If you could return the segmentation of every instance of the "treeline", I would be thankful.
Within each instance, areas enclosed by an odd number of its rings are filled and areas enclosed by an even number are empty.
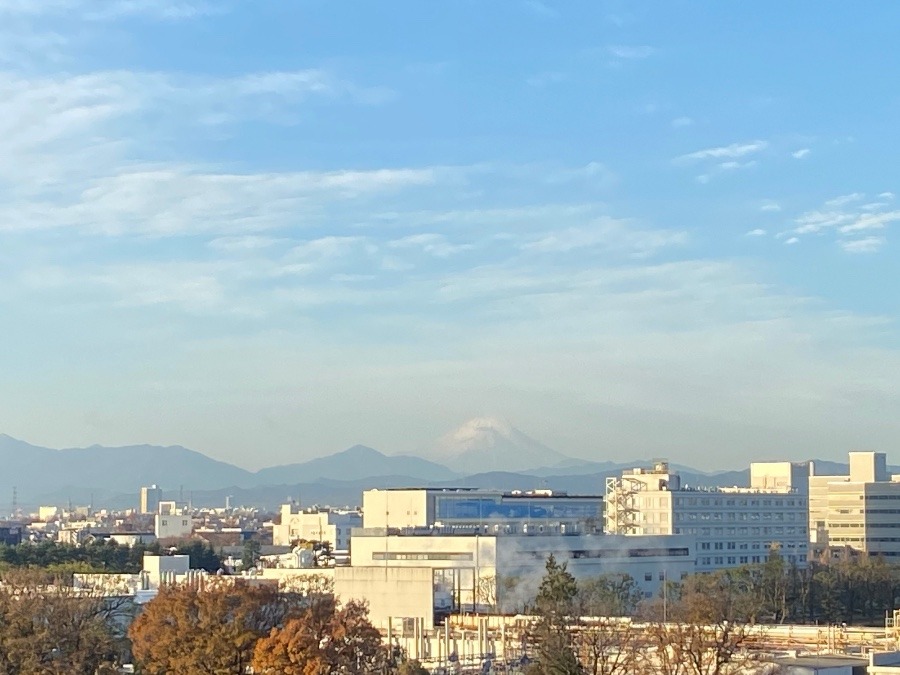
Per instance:
[[[578,581],[551,556],[537,594],[527,610],[537,618],[530,632],[529,650],[534,659],[526,674],[531,675],[625,675],[666,673],[670,675],[728,675],[778,672],[774,665],[757,661],[747,648],[756,636],[765,634],[767,623],[868,623],[882,625],[886,611],[892,611],[900,597],[900,569],[881,558],[861,554],[811,562],[804,570],[788,564],[774,551],[765,563],[689,576],[677,582],[668,582],[657,597],[646,599],[630,576],[613,574]]]
[[[682,583],[670,584],[667,590],[671,598],[677,599],[685,588],[704,587],[726,598],[735,617],[753,623],[834,623],[883,625],[885,613],[893,610],[900,596],[900,567],[887,563],[884,558],[857,553],[830,560],[811,561],[804,570],[788,564],[774,551],[765,563],[693,576]]]
[[[730,615],[750,623],[796,623],[801,624],[834,623],[883,625],[884,615],[900,604],[900,567],[886,562],[884,558],[854,552],[835,559],[812,561],[804,568],[789,564],[774,550],[764,563],[690,575],[681,581],[668,581],[658,598],[645,599],[636,581],[626,574],[608,574],[578,581],[579,612],[585,615],[640,618],[663,599],[675,603],[687,591],[703,587],[727,600]],[[486,605],[495,603],[498,609],[506,613],[531,613],[535,607],[534,587],[517,577],[503,577],[496,584],[493,579],[485,581],[478,592]]]
[[[127,598],[105,596],[101,588],[93,591],[74,590],[63,577],[46,571],[25,568],[0,573],[0,675],[30,675],[42,673],[114,674],[123,663],[134,663],[137,672],[147,675],[167,675],[173,673],[206,673],[210,675],[242,675],[249,671],[262,674],[339,673],[346,675],[426,675],[417,662],[404,660],[399,652],[383,644],[379,631],[369,622],[366,604],[358,602],[337,603],[328,584],[319,584],[313,592],[280,592],[275,585],[254,583],[238,577],[212,577],[197,585],[163,586],[155,598],[139,609]]]
[[[157,555],[172,552],[170,547],[163,548],[158,542],[147,544],[139,543],[132,547],[124,546],[108,540],[98,540],[77,546],[53,542],[23,543],[13,546],[0,544],[0,571],[19,568],[37,568],[50,571],[114,573],[137,574],[142,570],[144,553]],[[191,568],[204,569],[213,574],[225,565],[223,559],[208,543],[194,540],[175,543],[173,553],[190,556]]]

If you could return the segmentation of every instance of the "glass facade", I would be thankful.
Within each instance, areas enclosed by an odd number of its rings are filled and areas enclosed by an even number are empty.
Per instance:
[[[435,500],[435,518],[441,522],[450,523],[463,521],[467,523],[478,522],[491,522],[517,520],[522,521],[547,520],[555,522],[560,521],[581,521],[602,516],[602,500],[598,498],[540,497],[496,496],[436,495]]]

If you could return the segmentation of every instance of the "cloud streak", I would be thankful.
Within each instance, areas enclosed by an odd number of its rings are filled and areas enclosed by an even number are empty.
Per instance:
[[[739,143],[734,143],[724,146],[712,147],[692,152],[676,157],[674,161],[677,163],[690,163],[713,159],[738,159],[749,155],[758,153],[764,150],[768,147],[768,141],[756,140],[751,142]]]

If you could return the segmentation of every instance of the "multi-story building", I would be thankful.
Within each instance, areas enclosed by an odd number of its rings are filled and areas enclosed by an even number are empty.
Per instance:
[[[326,542],[331,543],[335,550],[345,551],[349,548],[352,529],[361,527],[364,521],[359,511],[313,509],[299,512],[292,503],[281,505],[280,522],[273,527],[273,546],[291,546],[299,540]]]
[[[191,515],[175,502],[171,501],[160,501],[157,506],[158,511],[154,519],[154,533],[157,539],[161,540],[168,539],[176,539],[188,537],[193,533],[193,521]]]
[[[141,487],[140,492],[140,514],[156,514],[158,511],[159,504],[162,499],[162,490],[155,484],[148,487]]]
[[[848,547],[862,552],[894,559],[900,557],[900,486],[899,477],[888,475],[885,453],[875,452],[850,452],[849,457],[849,475],[810,475],[810,529],[814,551],[818,553],[830,548]]]
[[[0,523],[0,544],[4,544],[12,546],[22,543],[24,526],[19,523],[4,521]]]
[[[363,493],[363,524],[365,528],[433,528],[445,531],[461,531],[500,534],[551,534],[602,533],[603,498],[599,496],[577,496],[545,490],[513,492],[464,488],[405,488],[401,489],[368,490]]]
[[[658,593],[667,580],[676,581],[695,571],[694,537],[684,535],[627,537],[614,535],[509,534],[441,533],[428,529],[390,533],[380,528],[355,530],[349,570],[336,569],[336,580],[343,581],[352,576],[368,580],[369,590],[362,590],[370,600],[371,586],[382,582],[388,572],[419,572],[427,580],[420,599],[424,604],[420,616],[425,616],[430,627],[435,612],[494,611],[519,612],[532,601],[544,572],[546,561],[551,554],[576,578],[595,578],[605,574],[630,576],[642,594],[648,598]],[[379,600],[377,611],[389,615],[388,607],[408,600],[414,593],[412,585],[406,591],[398,584],[395,592]],[[379,570],[381,574],[366,574],[366,570]]]
[[[696,539],[698,572],[764,562],[772,548],[777,548],[788,563],[805,566],[808,546],[808,490],[806,465],[780,462],[751,464],[751,487],[715,488],[690,488],[682,485],[679,473],[671,470],[666,462],[658,462],[651,468],[635,468],[607,481],[606,516],[606,532],[613,534],[636,535],[693,535]]]

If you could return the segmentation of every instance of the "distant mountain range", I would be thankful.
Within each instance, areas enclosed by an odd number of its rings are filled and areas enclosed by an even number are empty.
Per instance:
[[[139,487],[158,483],[167,499],[191,499],[195,505],[222,505],[229,496],[233,504],[272,508],[288,499],[300,499],[303,504],[358,505],[363,489],[427,485],[438,487],[477,487],[503,490],[544,488],[576,494],[602,494],[606,478],[632,467],[650,465],[646,460],[594,462],[566,457],[504,422],[490,418],[477,418],[439,439],[433,447],[420,453],[426,456],[388,455],[360,444],[334,454],[304,462],[270,467],[254,473],[180,446],[139,445],[120,447],[95,446],[61,450],[39,447],[0,433],[0,519],[10,511],[14,486],[20,508],[32,509],[41,504],[77,504],[126,508],[136,505]],[[683,485],[702,486],[747,485],[749,470],[707,473],[688,467],[672,465],[680,471]],[[817,473],[845,473],[848,466],[834,462],[816,461]]]

